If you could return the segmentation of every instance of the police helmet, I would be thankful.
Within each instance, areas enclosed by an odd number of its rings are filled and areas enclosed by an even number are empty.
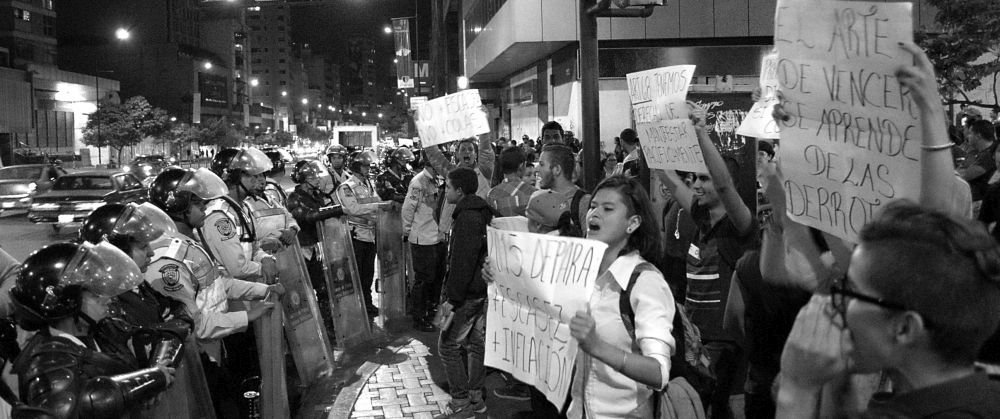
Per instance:
[[[211,171],[223,179],[226,179],[229,173],[231,163],[236,156],[236,155],[240,153],[240,149],[234,148],[226,148],[215,154],[210,165]]]
[[[302,160],[297,162],[290,176],[292,181],[298,184],[304,183],[309,178],[314,176],[319,177],[327,175],[327,171],[319,162],[312,160]]]
[[[392,160],[403,166],[409,163],[412,163],[415,159],[414,153],[407,147],[402,146],[395,149],[391,154]]]
[[[190,208],[192,196],[205,200],[214,199],[226,195],[228,190],[224,182],[213,172],[202,167],[196,170],[175,168],[165,170],[158,175],[151,184],[149,190],[149,201],[169,214],[181,214]]]
[[[142,204],[131,203],[127,204],[106,204],[96,209],[88,215],[81,228],[79,234],[81,239],[96,244],[106,239],[121,250],[129,252],[129,240],[145,243],[149,243],[157,239],[165,233],[176,233],[176,226],[165,212],[151,203],[147,202]]]
[[[370,168],[372,163],[372,159],[370,154],[366,151],[357,151],[351,155],[349,169],[354,173],[359,173],[361,167],[366,167]]]
[[[82,291],[86,290],[101,297],[114,297],[139,285],[144,280],[141,271],[128,255],[106,241],[96,244],[85,242],[80,244],[70,243],[57,243],[42,248],[31,254],[23,263],[10,294],[18,323],[26,330],[38,330],[58,320],[79,314],[82,304]]]

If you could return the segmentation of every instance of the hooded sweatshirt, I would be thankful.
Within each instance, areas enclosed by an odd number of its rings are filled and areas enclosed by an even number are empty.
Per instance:
[[[486,284],[482,277],[481,270],[487,253],[486,228],[493,217],[493,210],[484,199],[476,195],[467,195],[457,202],[453,216],[454,220],[449,253],[449,264],[450,268],[446,279],[447,297],[456,307],[466,300],[486,297]]]

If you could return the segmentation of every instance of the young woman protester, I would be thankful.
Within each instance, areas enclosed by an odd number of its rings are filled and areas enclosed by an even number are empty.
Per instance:
[[[663,276],[652,264],[660,254],[659,234],[649,197],[638,181],[622,175],[606,178],[596,187],[587,217],[588,229],[587,238],[605,242],[608,247],[602,259],[594,291],[586,309],[577,312],[570,325],[572,335],[579,343],[580,350],[576,362],[576,372],[571,391],[572,400],[567,413],[568,418],[615,417],[652,417],[654,410],[653,392],[664,389],[669,381],[670,357],[676,343],[671,334],[675,309],[673,296]],[[623,315],[620,309],[620,295],[628,289],[634,272],[638,273],[628,298],[634,316]],[[631,329],[624,324],[627,317],[633,318]]]

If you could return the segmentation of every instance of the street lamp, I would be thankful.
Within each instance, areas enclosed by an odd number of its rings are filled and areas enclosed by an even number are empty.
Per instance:
[[[382,113],[378,113],[378,118],[381,118],[379,119],[383,118],[383,114]]]
[[[117,40],[122,41],[128,40],[131,36],[131,34],[129,30],[125,28],[121,27],[119,27],[115,32],[115,36]]]
[[[203,65],[206,70],[210,70],[212,67],[213,66],[211,62],[209,61],[205,61]]]
[[[306,98],[302,98],[301,102],[303,105],[307,105],[308,103],[308,99]]]
[[[459,90],[464,90],[468,88],[469,86],[469,81],[467,77],[465,76],[459,76],[457,80],[457,86]]]
[[[253,87],[255,87],[259,85],[259,80],[256,78],[252,78],[250,81],[250,85]]]
[[[383,28],[384,33],[388,35],[393,33],[393,29],[389,26],[388,25]]]
[[[287,97],[287,91],[282,90],[284,91],[281,92],[281,96],[285,97],[286,95]]]

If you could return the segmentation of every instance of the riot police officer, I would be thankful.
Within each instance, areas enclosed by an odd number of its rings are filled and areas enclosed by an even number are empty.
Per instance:
[[[261,180],[264,162],[254,162],[255,153],[246,153],[242,150],[230,148],[218,152],[212,161],[211,170],[225,182],[229,193],[225,196],[211,199],[206,209],[207,216],[203,227],[199,228],[199,235],[204,245],[214,256],[235,278],[271,282],[277,273],[277,265],[274,257],[266,253],[261,246],[276,249],[281,247],[279,239],[271,237],[258,240],[255,227],[250,217],[250,210],[244,200],[256,191],[256,186]],[[254,172],[247,171],[247,167],[253,167]],[[271,163],[264,155],[266,162]]]
[[[346,148],[339,144],[329,146],[326,152],[327,162],[327,166],[332,177],[335,189],[348,180],[351,175],[350,171],[345,170],[345,161],[348,156],[348,152]]]
[[[346,182],[337,188],[337,196],[343,208],[344,213],[348,215],[348,221],[357,265],[366,309],[371,316],[377,316],[379,312],[372,302],[371,289],[374,277],[374,264],[376,255],[375,236],[375,229],[376,213],[381,202],[368,177],[372,160],[368,152],[360,151],[351,156],[350,168],[352,175]]]
[[[298,222],[301,228],[298,237],[313,287],[316,292],[321,314],[327,330],[332,332],[334,323],[331,316],[327,286],[322,270],[322,254],[316,247],[318,240],[317,223],[330,218],[344,215],[341,205],[332,205],[332,199],[320,189],[324,182],[323,178],[331,177],[319,162],[308,160],[298,161],[291,174],[291,180],[298,184],[288,198],[288,209]]]
[[[241,177],[241,182],[250,181],[252,186],[244,201],[251,217],[257,236],[257,242],[262,249],[269,253],[275,253],[293,244],[300,228],[295,219],[285,208],[284,200],[265,193],[269,184],[266,174],[274,166],[271,161],[261,150],[254,148],[246,148],[235,156],[231,166],[240,168],[244,173]]]
[[[98,244],[58,243],[44,247],[33,253],[26,259],[10,293],[19,325],[26,330],[37,331],[14,362],[23,404],[16,406],[12,417],[76,418],[81,417],[119,417],[135,412],[142,403],[156,396],[169,386],[173,379],[174,369],[162,362],[139,370],[107,355],[92,339],[99,321],[106,317],[111,299],[139,285],[142,281],[142,273],[130,257],[109,243],[105,241]]]
[[[246,331],[249,323],[259,318],[274,307],[274,303],[262,303],[247,311],[229,311],[228,299],[240,300],[265,299],[269,293],[284,294],[284,289],[280,284],[268,285],[235,279],[217,267],[218,263],[208,249],[191,238],[197,230],[205,225],[207,204],[226,195],[227,188],[224,182],[212,172],[203,168],[197,170],[170,168],[158,175],[150,186],[149,198],[151,203],[166,212],[176,227],[153,242],[154,256],[145,280],[161,293],[184,302],[195,321],[194,332],[201,350],[201,361],[218,417],[225,417],[223,405],[236,403],[240,396],[232,378],[234,369],[243,366],[230,366],[224,356],[222,338]],[[252,339],[245,339],[244,345],[252,345]],[[237,353],[244,348],[232,348]]]
[[[143,412],[142,416],[162,419],[191,416],[192,411],[182,411],[194,379],[204,382],[193,339],[187,340],[194,323],[182,302],[165,296],[155,290],[144,280],[138,287],[123,293],[111,300],[107,318],[99,322],[95,339],[102,350],[137,368],[159,362],[177,368],[176,383],[168,389],[157,405]],[[80,231],[80,238],[94,244],[106,240],[130,256],[143,274],[147,273],[153,254],[151,243],[168,232],[176,233],[175,223],[161,210],[149,202],[142,204],[106,204],[89,214]],[[179,348],[190,342],[183,354],[183,366]],[[198,405],[188,409],[199,409]]]
[[[376,189],[379,195],[382,199],[387,201],[391,200],[402,204],[405,199],[409,183],[414,176],[407,165],[415,160],[414,155],[410,149],[406,147],[398,147],[390,153],[387,159],[386,170],[380,174],[376,179]]]

